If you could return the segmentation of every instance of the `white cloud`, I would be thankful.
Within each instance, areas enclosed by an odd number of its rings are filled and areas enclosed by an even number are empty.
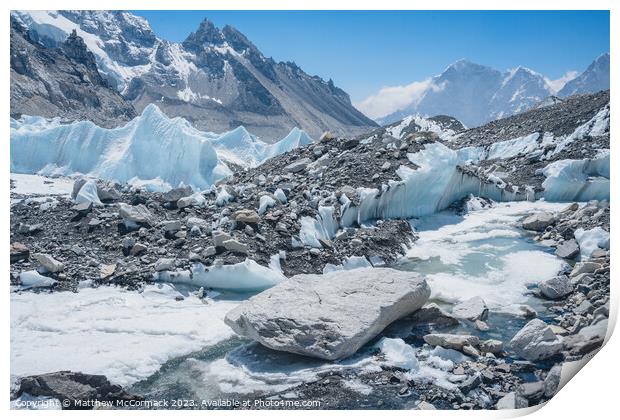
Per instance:
[[[411,104],[416,104],[423,98],[424,94],[429,88],[438,89],[438,87],[432,83],[432,79],[430,78],[423,81],[414,82],[404,86],[399,86],[383,87],[376,93],[354,104],[359,110],[372,119],[383,117],[389,114],[404,108]]]
[[[571,70],[572,71],[567,71],[564,75],[557,79],[552,80],[546,77],[545,76],[545,80],[553,90],[556,93],[560,91],[564,86],[568,82],[576,78],[579,73],[577,71]]]

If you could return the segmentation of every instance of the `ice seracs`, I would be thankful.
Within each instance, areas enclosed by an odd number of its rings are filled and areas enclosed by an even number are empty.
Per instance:
[[[87,120],[63,125],[58,119],[46,120],[41,118],[25,117],[11,122],[11,171],[21,173],[35,173],[43,175],[88,175],[92,177],[132,184],[156,191],[165,191],[178,186],[190,186],[198,190],[207,189],[217,181],[232,174],[227,162],[244,167],[254,167],[269,158],[313,142],[306,133],[296,128],[285,138],[274,144],[266,144],[241,127],[221,135],[196,130],[188,121],[181,118],[169,118],[154,104],[146,106],[142,114],[122,127],[111,129],[100,128]],[[86,189],[79,200],[98,201],[92,191]]]

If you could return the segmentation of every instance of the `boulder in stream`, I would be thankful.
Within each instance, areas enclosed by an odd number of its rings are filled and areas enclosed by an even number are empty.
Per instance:
[[[399,271],[387,268],[361,268],[352,270],[333,272],[321,275],[297,275],[251,298],[227,314],[225,322],[239,334],[255,340],[271,349],[330,360],[342,359],[353,354],[391,323],[420,309],[430,296],[430,289],[423,277],[415,273]]]

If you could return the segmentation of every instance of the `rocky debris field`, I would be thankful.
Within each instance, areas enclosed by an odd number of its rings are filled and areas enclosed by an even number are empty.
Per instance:
[[[606,90],[593,94],[585,94],[572,96],[557,104],[541,108],[537,108],[512,116],[490,122],[481,126],[462,131],[456,137],[453,142],[461,147],[490,145],[496,142],[528,135],[535,132],[549,132],[557,136],[570,135],[576,127],[593,118],[601,108],[605,107],[610,102],[610,92]]]
[[[304,247],[299,238],[303,218],[316,219],[319,206],[334,206],[337,214],[342,194],[356,201],[355,187],[370,185],[366,177],[369,165],[361,166],[364,160],[381,163],[377,169],[384,179],[391,178],[399,160],[377,144],[377,153],[386,154],[385,160],[368,159],[367,153],[349,152],[347,141],[332,139],[302,148],[270,160],[259,168],[237,172],[231,179],[204,193],[195,193],[189,188],[178,188],[165,193],[151,193],[138,189],[97,181],[95,198],[83,179],[76,181],[72,196],[82,203],[60,197],[32,201],[15,194],[17,202],[11,208],[11,242],[16,249],[49,256],[63,264],[63,269],[46,273],[57,282],[56,289],[75,289],[82,280],[103,284],[114,283],[136,288],[144,281],[152,281],[154,272],[187,270],[196,262],[209,267],[236,264],[248,258],[266,267],[276,254],[283,274],[289,276],[304,273],[321,273],[326,264],[340,265],[349,257],[363,257],[375,264],[381,265],[392,261],[402,253],[403,246],[416,238],[407,221],[399,220],[381,220],[371,225],[355,225],[341,230],[331,239],[319,239],[315,245]],[[20,258],[15,250],[12,266],[12,283],[18,285],[20,272],[42,268],[36,259]],[[313,178],[312,168],[325,163],[321,178]],[[379,169],[387,163],[392,167],[391,171]],[[94,199],[102,204],[89,204]]]

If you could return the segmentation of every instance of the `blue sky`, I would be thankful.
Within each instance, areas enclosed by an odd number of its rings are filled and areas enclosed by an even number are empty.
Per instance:
[[[504,70],[523,65],[539,72],[552,79],[560,78],[569,71],[582,71],[598,55],[609,50],[609,11],[316,11],[134,11],[139,15],[146,17],[159,37],[173,41],[182,41],[206,17],[220,27],[229,24],[240,30],[266,55],[280,61],[294,61],[307,73],[333,79],[336,84],[350,94],[355,103],[375,93],[383,87],[405,85],[439,73],[449,64],[462,58]]]

